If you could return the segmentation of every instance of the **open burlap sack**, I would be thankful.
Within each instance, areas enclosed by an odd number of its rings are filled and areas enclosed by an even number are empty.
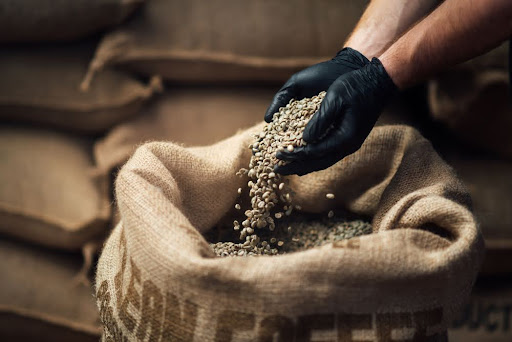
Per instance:
[[[150,0],[141,10],[140,15],[104,37],[91,64],[86,83],[91,79],[92,75],[107,65],[116,64],[148,76],[157,74],[171,80],[196,82],[239,81],[284,81],[295,71],[320,61],[331,58],[341,47],[363,12],[368,0],[327,0],[259,1],[215,0],[206,2],[201,0]]]
[[[90,35],[118,24],[131,14],[144,0],[76,0],[68,1],[42,0],[0,0],[0,42],[25,42],[48,41],[68,41]]]
[[[0,241],[0,272],[1,276],[0,287],[0,341],[72,341],[76,342],[97,341],[101,332],[98,314],[94,303],[92,286],[86,286],[75,281],[75,277],[80,269],[82,261],[80,255],[47,250],[43,248],[12,241],[2,237]]]
[[[113,169],[125,163],[139,145],[146,141],[153,140],[166,140],[190,146],[203,146],[217,142],[234,134],[241,128],[247,128],[262,120],[264,114],[276,90],[263,87],[181,87],[168,89],[165,94],[152,102],[150,106],[145,107],[138,116],[115,127],[103,138],[96,142],[94,148],[95,163],[102,173],[107,173]]]
[[[67,249],[79,249],[88,241],[105,233],[111,214],[108,191],[107,177],[93,174],[94,168],[91,152],[91,141],[76,138],[71,136],[50,131],[9,126],[0,127],[0,232],[42,245]]]
[[[156,79],[148,86],[119,71],[106,70],[93,81],[87,91],[81,91],[79,85],[94,50],[93,44],[84,44],[55,47],[3,48],[0,53],[0,120],[36,123],[80,132],[91,133],[102,132],[138,112],[141,105],[160,87]]]
[[[510,96],[509,74],[507,66],[508,54],[508,42],[488,53],[443,73],[429,83],[428,97],[431,114],[435,120],[444,124],[458,137],[472,145],[509,159],[512,158],[512,138],[510,134],[512,127],[512,106]]]
[[[335,208],[345,208],[355,213],[373,216],[373,234],[297,253],[270,257],[238,258],[216,258],[201,234],[217,223],[233,206],[237,198],[237,188],[244,186],[247,180],[234,175],[238,168],[247,166],[251,151],[247,148],[259,126],[208,147],[186,148],[171,143],[157,142],[142,145],[120,171],[116,183],[116,195],[122,219],[108,239],[100,257],[96,278],[96,295],[106,341],[170,341],[276,341],[312,341],[321,336],[324,341],[376,340],[444,341],[446,328],[469,294],[482,258],[483,242],[470,209],[470,198],[462,184],[425,139],[414,130],[403,126],[385,126],[374,129],[360,150],[327,170],[302,177],[290,177],[296,203],[309,212],[320,212]],[[324,198],[327,191],[336,194],[335,201]]]

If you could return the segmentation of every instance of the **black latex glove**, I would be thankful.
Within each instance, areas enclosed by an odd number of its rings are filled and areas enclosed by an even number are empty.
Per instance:
[[[290,162],[285,165],[276,167],[275,171],[283,175],[294,174],[302,175],[327,168],[352,153],[358,150],[372,129],[385,105],[394,95],[398,90],[379,60],[375,57],[370,63],[359,69],[343,75],[336,79],[329,88],[323,101],[318,111],[306,126],[303,136],[306,146],[295,148],[292,153],[285,150],[277,152],[277,158]]]
[[[369,63],[369,60],[359,52],[350,48],[345,48],[338,52],[336,56],[330,60],[309,67],[293,75],[276,94],[273,99],[271,104],[267,110],[265,116],[265,121],[270,122],[274,114],[279,111],[279,107],[285,107],[291,99],[301,99],[314,96],[323,91],[326,91],[337,78],[344,74],[358,69]]]

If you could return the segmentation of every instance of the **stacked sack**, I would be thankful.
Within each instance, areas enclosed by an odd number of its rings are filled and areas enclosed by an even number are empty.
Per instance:
[[[0,232],[0,270],[2,274],[0,285],[0,340],[49,341],[95,341],[99,337],[100,325],[90,283],[85,275],[90,267],[94,250],[107,233],[112,214],[109,178],[96,172],[92,152],[95,137],[123,120],[135,115],[157,88],[156,82],[145,83],[126,73],[114,70],[106,70],[94,80],[88,91],[82,91],[79,87],[97,43],[95,35],[124,21],[141,5],[142,0],[63,1],[1,0],[0,5],[0,108]],[[80,251],[85,253],[85,260],[81,259]]]

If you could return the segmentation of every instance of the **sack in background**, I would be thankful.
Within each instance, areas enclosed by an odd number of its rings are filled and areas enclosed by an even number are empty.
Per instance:
[[[148,143],[140,147],[120,171],[116,181],[116,196],[122,219],[107,241],[99,260],[96,278],[96,296],[106,340],[129,341],[169,339],[211,341],[270,341],[276,333],[281,340],[309,341],[321,334],[324,340],[349,340],[356,335],[361,339],[377,338],[381,340],[402,339],[444,341],[446,328],[470,293],[483,253],[483,242],[469,208],[471,200],[463,185],[432,148],[431,144],[414,130],[403,126],[375,127],[359,151],[326,170],[301,177],[291,177],[291,187],[296,193],[294,202],[308,212],[323,212],[337,207],[373,217],[373,234],[293,254],[271,257],[239,258],[216,258],[201,234],[218,222],[232,208],[237,198],[237,188],[244,186],[248,179],[234,175],[240,167],[247,167],[251,153],[247,147],[263,126],[259,125],[211,146],[190,148],[163,142]],[[325,199],[328,192],[336,194],[336,200]]]
[[[85,44],[46,48],[3,48],[0,54],[0,120],[41,124],[83,133],[101,133],[116,124],[137,113],[144,101],[148,99],[159,86],[156,80],[147,87],[135,79],[119,71],[106,70],[93,81],[87,91],[80,90],[80,82],[87,69],[87,64],[93,54],[93,44]]]
[[[480,342],[484,341],[501,342],[507,342],[512,340],[512,281],[509,276],[508,278],[484,278],[478,280],[471,295],[469,303],[467,303],[461,313],[454,321],[449,331],[449,340],[452,342]]]
[[[94,1],[84,0],[63,1],[55,2],[55,0],[1,0],[0,5],[0,42],[27,42],[50,41],[69,41],[97,33],[120,23],[134,11],[144,0],[98,0]]]
[[[111,215],[108,191],[107,177],[94,175],[94,167],[91,153],[92,145],[89,141],[50,131],[3,125],[0,129],[0,157],[1,161],[0,180],[0,232],[42,245],[66,249],[79,249],[89,240],[105,233]]]
[[[100,333],[100,324],[98,318],[98,313],[94,303],[92,287],[76,283],[74,278],[80,270],[82,260],[79,255],[45,250],[43,248],[12,241],[2,237],[0,241],[0,273],[2,277],[0,284],[0,335],[3,341],[66,341],[87,342],[98,341]]]
[[[480,158],[457,151],[445,154],[448,162],[452,165],[468,188],[473,200],[474,213],[479,222],[486,246],[485,258],[481,274],[492,275],[503,275],[512,274],[512,212],[509,208],[512,208],[512,161],[496,160],[489,158]]]
[[[275,93],[275,89],[255,87],[181,87],[168,89],[165,95],[156,99],[135,118],[117,126],[110,131],[106,137],[96,142],[94,149],[94,154],[97,166],[105,174],[125,163],[135,150],[137,146],[149,140],[166,140],[193,146],[211,144],[234,134],[239,129],[249,127],[262,120],[265,112]]]
[[[273,1],[250,0],[241,2],[236,0],[217,0],[206,2],[199,0],[150,0],[142,10],[141,14],[118,29],[106,35],[98,48],[85,84],[89,82],[92,76],[106,65],[120,65],[146,76],[159,75],[170,80],[193,82],[254,81],[283,82],[294,72],[321,61],[332,58],[342,47],[344,41],[355,25],[369,1],[334,0],[320,1],[311,0]]]
[[[491,52],[461,65],[440,75],[429,83],[428,95],[431,114],[435,120],[444,124],[459,138],[472,145],[508,159],[512,158],[512,137],[510,133],[512,129],[512,107],[510,95],[509,75],[507,69],[507,43]]]

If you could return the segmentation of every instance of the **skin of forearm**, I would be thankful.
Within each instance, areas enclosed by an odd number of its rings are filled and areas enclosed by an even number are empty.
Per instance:
[[[447,0],[400,38],[386,51],[379,58],[395,84],[402,89],[427,78],[445,68],[475,57],[495,47],[512,35],[512,0]]]
[[[368,6],[353,32],[345,44],[345,47],[350,47],[360,52],[368,58],[378,57],[397,39],[408,29],[415,23],[433,10],[442,0],[372,0]]]

